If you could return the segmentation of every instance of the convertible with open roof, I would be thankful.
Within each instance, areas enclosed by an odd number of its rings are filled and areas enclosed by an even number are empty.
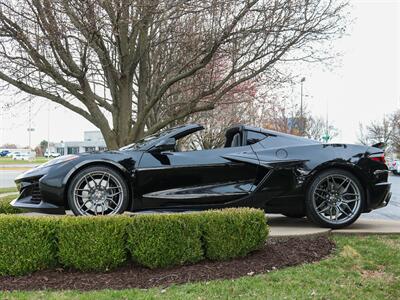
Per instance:
[[[252,207],[262,209],[269,213],[280,213],[290,217],[306,217],[320,226],[339,228],[353,223],[361,214],[387,205],[391,195],[384,153],[381,149],[373,146],[342,144],[326,144],[304,138],[255,127],[238,125],[226,130],[224,147],[212,149],[185,151],[179,145],[182,140],[204,128],[200,124],[190,124],[168,129],[115,151],[107,151],[61,156],[20,175],[15,181],[20,192],[19,197],[11,202],[14,207],[50,213],[63,213],[70,208],[75,215],[106,215],[119,214],[125,211],[176,211],[199,210],[230,207]]]

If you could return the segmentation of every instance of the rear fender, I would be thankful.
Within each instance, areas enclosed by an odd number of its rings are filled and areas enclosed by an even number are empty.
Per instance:
[[[370,196],[369,179],[365,176],[365,172],[358,165],[348,162],[340,160],[342,161],[332,161],[324,163],[318,166],[310,172],[305,181],[304,188],[304,192],[305,192],[316,176],[323,171],[330,169],[341,169],[349,172],[355,176],[359,180],[362,185],[367,199],[366,198],[367,203],[366,207],[369,207],[370,201]]]

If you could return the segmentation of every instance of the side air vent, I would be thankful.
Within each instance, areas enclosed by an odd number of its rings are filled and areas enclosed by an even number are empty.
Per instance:
[[[32,186],[32,199],[31,201],[39,204],[41,202],[42,196],[41,198],[41,193],[39,188],[39,184],[38,182],[34,182]]]

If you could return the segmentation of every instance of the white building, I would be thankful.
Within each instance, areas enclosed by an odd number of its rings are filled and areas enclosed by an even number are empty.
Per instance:
[[[59,153],[62,155],[96,151],[101,151],[106,150],[106,144],[102,135],[100,131],[84,131],[84,141],[68,141],[57,143],[54,144],[54,148],[50,150]]]

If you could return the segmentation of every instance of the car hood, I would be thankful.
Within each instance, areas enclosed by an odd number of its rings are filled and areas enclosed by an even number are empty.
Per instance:
[[[27,179],[41,177],[50,172],[58,172],[66,174],[89,163],[109,163],[117,166],[129,172],[133,171],[138,164],[143,153],[142,151],[125,150],[120,151],[103,151],[83,153],[75,155],[68,155],[59,157],[49,161],[54,163],[47,163],[40,165],[21,174],[15,178],[16,183],[22,179],[26,180]]]

